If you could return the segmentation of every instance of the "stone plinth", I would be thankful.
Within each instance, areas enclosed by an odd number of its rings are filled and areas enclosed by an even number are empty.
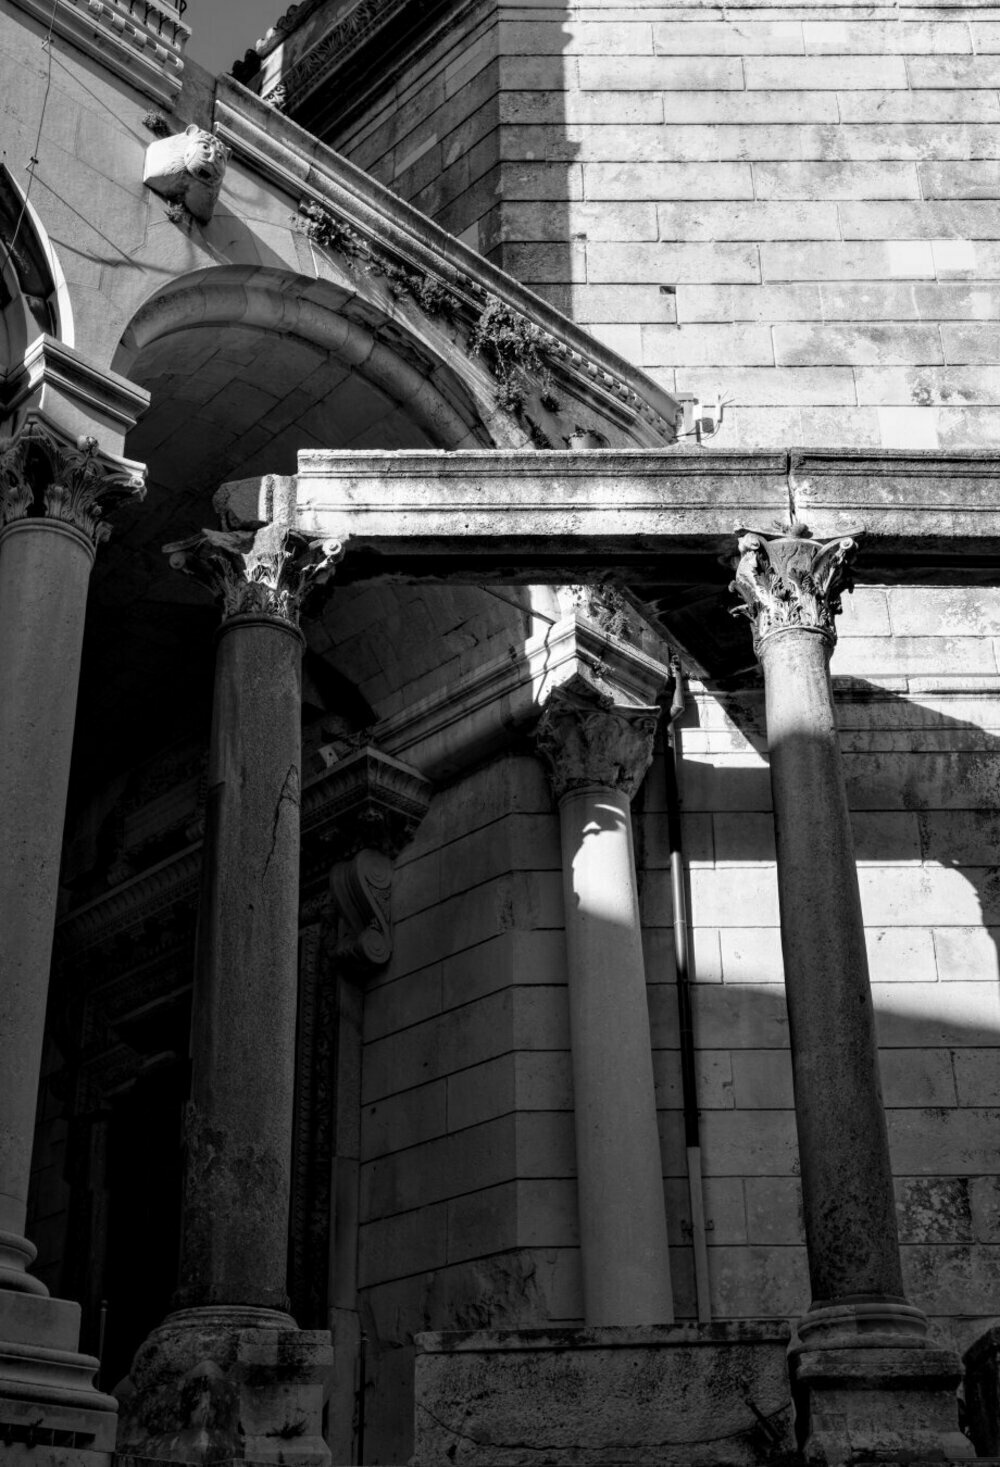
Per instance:
[[[332,1366],[332,1349],[327,1331],[299,1331],[290,1317],[276,1311],[234,1307],[177,1311],[146,1339],[133,1362],[128,1389],[130,1402],[124,1400],[118,1453],[150,1461],[281,1464],[294,1463],[296,1467],[323,1467],[330,1459],[322,1434],[322,1411]]]
[[[771,1322],[736,1322],[706,1326],[429,1333],[416,1336],[416,1436],[412,1467],[517,1467],[544,1462],[551,1467],[741,1467],[790,1464],[796,1460],[786,1356],[789,1335],[785,1326]]]
[[[0,1293],[0,1455],[5,1464],[15,1461],[20,1450],[31,1467],[105,1467],[115,1443],[117,1402],[93,1389],[98,1360],[79,1353],[80,1307],[73,1302],[3,1289]]]
[[[795,1351],[791,1360],[800,1433],[805,1439],[804,1460],[819,1467],[847,1467],[858,1462],[944,1462],[975,1458],[975,1447],[958,1428],[956,1393],[961,1377],[956,1355],[948,1349],[860,1347]]]

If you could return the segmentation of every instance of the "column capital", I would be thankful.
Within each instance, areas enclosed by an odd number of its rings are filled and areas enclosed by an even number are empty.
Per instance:
[[[71,440],[40,415],[33,412],[14,436],[0,440],[0,528],[30,518],[43,518],[71,525],[97,546],[109,538],[112,530],[105,517],[125,500],[145,498],[145,468],[141,464],[105,453],[92,435]]]
[[[254,615],[276,618],[297,629],[302,600],[310,588],[329,579],[343,554],[343,546],[336,540],[312,539],[277,522],[255,529],[214,530],[207,528],[186,539],[163,546],[172,567],[190,575],[207,587],[221,604],[224,622],[237,616]]]
[[[660,711],[656,706],[620,706],[577,674],[551,692],[535,732],[536,749],[546,764],[557,800],[579,789],[601,787],[621,791],[630,801],[652,761],[653,743]]]
[[[857,546],[854,536],[863,533],[858,529],[825,543],[810,537],[807,527],[796,521],[785,531],[770,533],[736,527],[738,537],[735,575],[729,589],[741,597],[744,604],[733,609],[733,614],[746,616],[752,626],[755,651],[759,658],[764,641],[772,634],[794,628],[820,634],[831,649],[836,641],[835,617],[842,611],[841,594],[854,588],[851,570]]]

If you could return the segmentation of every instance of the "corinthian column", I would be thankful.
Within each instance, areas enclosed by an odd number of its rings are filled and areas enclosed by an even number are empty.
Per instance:
[[[616,706],[577,676],[550,695],[537,730],[537,747],[548,766],[560,813],[567,947],[580,1235],[587,1326],[666,1324],[673,1320],[662,1167],[657,1124],[651,1042],[629,804],[651,761],[658,708]]]
[[[842,592],[851,588],[850,569],[857,547],[849,535],[821,544],[797,524],[784,534],[742,533],[732,589],[740,594],[764,674],[783,957],[812,1303],[798,1327],[797,1380],[809,1396],[807,1458],[831,1464],[846,1461],[851,1450],[949,1452],[956,1456],[972,1455],[958,1431],[954,1397],[958,1362],[951,1352],[927,1349],[925,1317],[904,1295],[866,948],[848,805],[828,667]],[[913,1408],[893,1414],[893,1391],[903,1391]]]
[[[287,1309],[287,1267],[296,1009],[299,887],[301,662],[300,601],[307,588],[330,575],[341,547],[308,539],[276,523],[259,530],[208,531],[166,548],[174,567],[201,580],[222,604],[223,619],[218,635],[192,1026],[192,1073],[177,1309],[141,1348],[132,1369],[134,1392],[120,1444],[141,1455],[197,1462],[218,1460],[220,1452],[270,1460],[278,1436],[285,1464],[327,1461],[320,1425],[324,1376],[330,1362],[328,1334],[298,1331]],[[189,1382],[208,1360],[214,1367],[193,1393]],[[204,1411],[214,1415],[215,1432],[204,1432]]]
[[[96,1362],[74,1354],[79,1336],[79,1306],[48,1298],[44,1285],[26,1272],[36,1253],[25,1237],[26,1206],[87,593],[96,546],[111,533],[103,516],[121,499],[144,494],[141,466],[104,455],[93,437],[71,442],[34,414],[16,438],[0,441],[0,878],[0,1342],[0,1395],[15,1398],[25,1388],[24,1421],[41,1413],[45,1427],[58,1426],[65,1416],[61,1402],[103,1414],[94,1435],[98,1446],[113,1446],[114,1402],[89,1388]],[[66,1354],[60,1370],[55,1368],[51,1346]],[[0,1437],[9,1418],[0,1404]]]

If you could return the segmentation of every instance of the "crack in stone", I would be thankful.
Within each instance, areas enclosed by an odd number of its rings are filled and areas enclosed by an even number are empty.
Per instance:
[[[269,867],[276,848],[278,836],[278,828],[283,804],[286,800],[292,803],[297,809],[298,803],[297,780],[297,766],[293,763],[288,768],[277,800],[273,819],[271,843],[261,877],[261,886],[266,880]]]
[[[616,1442],[616,1449],[630,1453],[640,1451],[658,1452],[665,1449],[727,1442],[760,1430],[764,1423],[768,1424],[792,1409],[792,1403],[790,1399],[767,1414],[756,1412],[758,1419],[730,1432],[710,1437],[702,1436],[686,1439],[673,1439],[662,1442]],[[418,1409],[451,1437],[470,1442],[474,1447],[487,1447],[503,1451],[511,1450],[538,1453],[566,1450],[566,1443],[540,1445],[532,1442],[518,1441],[493,1441],[464,1431],[437,1416],[422,1402],[418,1402]],[[602,1466],[607,1460],[606,1455],[602,1460]]]

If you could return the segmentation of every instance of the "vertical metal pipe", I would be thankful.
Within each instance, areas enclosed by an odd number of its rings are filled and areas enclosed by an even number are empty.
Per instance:
[[[700,1323],[711,1322],[709,1277],[700,1148],[700,1122],[698,1109],[691,985],[695,978],[688,914],[681,814],[680,769],[683,757],[679,721],[686,708],[683,674],[679,658],[670,660],[674,676],[673,690],[664,746],[667,830],[670,860],[673,925],[685,1142],[695,1273],[697,1318]]]

